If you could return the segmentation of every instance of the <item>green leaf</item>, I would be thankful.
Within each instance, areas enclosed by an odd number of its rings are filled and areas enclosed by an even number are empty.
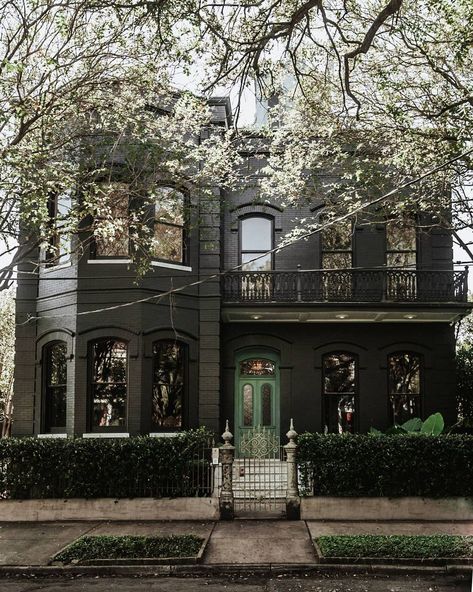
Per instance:
[[[370,434],[377,435],[383,435],[383,433],[379,430],[373,427],[370,427],[369,432]]]
[[[435,436],[439,435],[443,432],[444,428],[444,420],[442,414],[438,412],[433,414],[426,419],[422,425],[421,429],[421,433]]]
[[[408,432],[403,427],[398,425],[394,425],[386,430],[386,435],[394,435],[407,434]]]
[[[404,423],[403,423],[401,427],[408,432],[419,432],[421,429],[422,425],[422,421],[419,417],[415,417],[408,420]]]

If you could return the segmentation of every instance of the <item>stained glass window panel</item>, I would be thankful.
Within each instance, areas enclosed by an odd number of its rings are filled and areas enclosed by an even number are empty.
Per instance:
[[[248,359],[240,362],[240,374],[248,376],[275,376],[275,364],[270,360],[259,358],[255,359]]]
[[[248,427],[253,425],[254,409],[253,392],[253,386],[249,384],[245,384],[243,387],[243,425]]]
[[[261,390],[261,402],[262,426],[272,426],[272,392],[271,385],[266,383],[262,385]]]

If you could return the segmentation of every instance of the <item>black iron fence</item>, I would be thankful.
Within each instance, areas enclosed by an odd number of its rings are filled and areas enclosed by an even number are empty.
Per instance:
[[[414,270],[385,268],[379,269],[306,270],[249,272],[243,271],[227,273],[223,278],[222,293],[224,302],[246,303],[267,302],[286,303],[303,302],[466,302],[468,293],[467,278],[467,270],[458,271],[448,270]]]

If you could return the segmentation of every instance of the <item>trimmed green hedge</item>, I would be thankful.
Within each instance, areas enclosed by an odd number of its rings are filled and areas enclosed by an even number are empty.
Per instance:
[[[443,435],[438,437],[418,435],[329,435],[305,433],[299,437],[298,459],[301,464],[303,486],[307,494],[325,496],[387,496],[391,497],[414,496],[436,497],[473,496],[473,437],[465,435]]]
[[[446,558],[471,558],[473,554],[473,537],[469,536],[447,535],[330,535],[317,537],[316,541],[324,557],[361,558],[414,558],[423,559]]]
[[[78,539],[54,557],[55,561],[69,562],[76,560],[132,558],[161,558],[194,557],[198,554],[204,539],[193,535],[149,536],[126,536],[99,535],[97,536],[85,536]]]
[[[0,497],[13,499],[125,497],[167,497],[209,495],[210,466],[212,441],[210,432],[202,429],[182,433],[178,436],[162,438],[140,437],[117,439],[54,439],[16,438],[0,439]]]

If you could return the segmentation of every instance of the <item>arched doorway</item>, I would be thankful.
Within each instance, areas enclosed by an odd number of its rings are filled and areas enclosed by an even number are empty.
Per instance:
[[[278,359],[276,355],[262,351],[252,351],[237,356],[236,363],[235,390],[235,443],[238,455],[240,451],[240,444],[246,433],[251,432],[254,428],[262,427],[270,437],[279,440],[279,411],[280,407],[279,390],[279,370]]]

